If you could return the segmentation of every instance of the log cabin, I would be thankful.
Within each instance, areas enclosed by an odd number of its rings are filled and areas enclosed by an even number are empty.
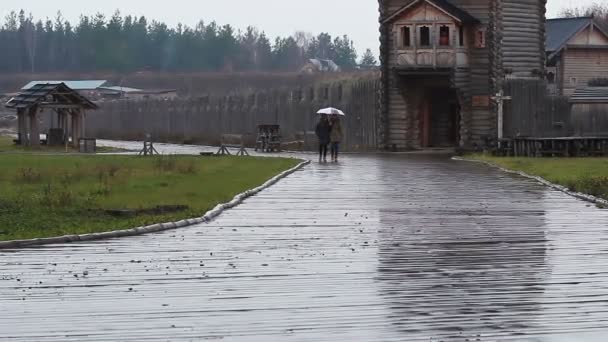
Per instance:
[[[379,144],[382,149],[399,150],[442,147],[478,148],[496,142],[499,136],[499,101],[493,101],[492,97],[500,92],[507,78],[542,79],[545,69],[545,22],[546,0],[379,0],[382,74]]]
[[[549,85],[548,90],[551,95],[565,96],[569,97],[578,89],[586,88],[590,80],[596,78],[608,78],[608,31],[599,24],[591,17],[582,17],[578,18],[547,19],[547,40],[546,44],[547,62],[547,78]]]

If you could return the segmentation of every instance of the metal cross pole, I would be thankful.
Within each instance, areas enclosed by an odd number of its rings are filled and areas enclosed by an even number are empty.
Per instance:
[[[505,91],[501,90],[494,96],[490,98],[497,103],[498,107],[498,140],[499,148],[504,136],[504,101],[512,100],[512,96],[504,96],[504,92]]]

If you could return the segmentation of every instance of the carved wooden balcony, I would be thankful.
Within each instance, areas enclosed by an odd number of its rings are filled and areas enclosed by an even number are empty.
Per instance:
[[[464,49],[442,48],[434,48],[407,49],[403,49],[397,50],[397,66],[401,68],[420,68],[422,67],[427,68],[431,67],[444,68],[468,67],[468,54]]]

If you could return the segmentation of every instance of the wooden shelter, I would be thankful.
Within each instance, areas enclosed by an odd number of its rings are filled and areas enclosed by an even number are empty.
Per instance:
[[[55,124],[51,121],[50,130],[56,129],[60,134],[59,143],[68,143],[70,136],[73,147],[78,147],[80,139],[85,136],[85,111],[98,109],[97,105],[76,91],[70,88],[64,83],[40,83],[32,86],[28,89],[24,90],[6,103],[6,107],[17,111],[18,119],[18,144],[33,146],[40,146],[40,113],[46,110],[53,110],[57,118]]]
[[[546,45],[547,61],[547,75],[550,93],[556,95],[571,96],[576,90],[587,87],[589,81],[597,77],[608,77],[608,32],[591,17],[581,17],[579,18],[569,18],[551,19],[547,21],[547,41]]]
[[[497,141],[502,136],[500,120],[502,104],[509,99],[503,92],[504,84],[513,78],[540,79],[544,73],[545,63],[545,0],[379,0],[381,41],[382,87],[380,131],[379,146],[397,150],[434,147],[458,147],[470,148]]]

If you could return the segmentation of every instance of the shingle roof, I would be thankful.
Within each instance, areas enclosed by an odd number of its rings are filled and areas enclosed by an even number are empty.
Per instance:
[[[31,88],[36,85],[43,84],[50,84],[57,85],[62,83],[69,87],[70,89],[78,91],[83,90],[94,90],[104,85],[108,81],[104,80],[79,80],[75,81],[71,80],[44,80],[40,81],[33,81],[24,86],[21,90],[26,90]]]
[[[12,109],[25,109],[48,102],[54,105],[76,105],[80,106],[84,109],[98,109],[98,106],[74,90],[70,88],[63,83],[58,84],[40,84],[34,85],[28,89],[24,90],[7,102],[5,106]]]
[[[571,96],[570,101],[572,103],[608,103],[608,87],[586,87],[588,88],[580,89],[576,90],[574,94]]]
[[[589,17],[582,17],[580,18],[571,18],[549,19],[546,24],[546,32],[547,36],[546,43],[546,52],[554,52],[559,50],[575,35],[593,22],[593,19]]]
[[[387,23],[393,20],[406,11],[411,8],[418,4],[423,2],[427,2],[441,9],[450,15],[465,23],[475,23],[480,21],[474,17],[470,14],[464,10],[454,5],[447,0],[415,0],[401,8],[394,13],[390,15],[386,18],[381,20],[383,23]]]

